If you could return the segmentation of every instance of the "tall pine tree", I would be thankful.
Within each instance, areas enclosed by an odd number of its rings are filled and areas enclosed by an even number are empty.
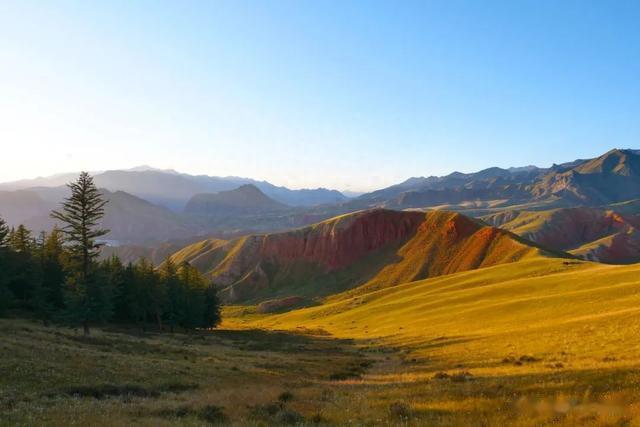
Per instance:
[[[8,288],[10,269],[10,256],[11,256],[9,248],[10,238],[10,230],[4,219],[0,217],[0,298],[0,315],[7,311],[13,302],[13,295]]]
[[[0,248],[6,248],[9,244],[10,229],[9,228],[5,221],[1,216],[0,218]]]
[[[99,227],[99,223],[104,214],[105,201],[96,187],[91,176],[83,171],[76,182],[68,184],[72,195],[64,201],[60,211],[53,211],[51,216],[63,223],[62,232],[69,250],[71,270],[73,274],[68,283],[67,307],[68,317],[71,322],[83,324],[84,335],[90,335],[90,322],[108,320],[111,313],[111,297],[107,282],[95,267],[95,261],[99,254],[102,243],[95,240],[109,232]]]

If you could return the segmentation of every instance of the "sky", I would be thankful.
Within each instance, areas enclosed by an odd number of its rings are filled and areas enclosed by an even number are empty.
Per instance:
[[[413,176],[443,175],[455,171],[469,172],[493,166],[549,165],[579,158],[594,157],[613,148],[640,148],[640,1],[489,1],[426,0],[416,1],[263,0],[201,1],[61,1],[0,0],[0,147],[3,159],[0,182],[70,171],[127,168],[142,164],[200,174],[257,178],[293,188],[325,187],[356,191],[370,190],[394,184]]]

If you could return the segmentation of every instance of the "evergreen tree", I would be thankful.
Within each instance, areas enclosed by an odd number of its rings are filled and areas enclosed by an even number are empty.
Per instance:
[[[205,308],[202,327],[207,328],[214,328],[220,324],[221,320],[221,311],[220,313],[221,304],[217,294],[217,288],[212,284],[206,288],[205,293]]]
[[[205,296],[206,284],[201,274],[187,262],[183,262],[180,267],[179,272],[179,276],[181,283],[183,294],[184,314],[182,326],[187,329],[192,329],[202,327],[205,313]]]
[[[1,216],[0,218],[0,248],[4,248],[8,247],[9,244],[10,230],[5,221]]]
[[[8,287],[10,278],[10,251],[9,247],[10,237],[10,230],[3,218],[0,217],[0,315],[3,315],[11,306],[14,298]]]
[[[102,244],[95,240],[109,232],[101,228],[97,227],[104,214],[104,207],[106,203],[93,182],[93,178],[87,172],[82,172],[76,182],[68,184],[72,195],[63,202],[61,211],[53,211],[51,216],[64,224],[62,229],[69,252],[70,267],[73,274],[68,280],[67,309],[67,317],[71,322],[83,324],[85,336],[90,334],[90,322],[107,320],[111,313],[111,294],[104,274],[95,267],[95,260],[99,254]]]
[[[166,320],[169,325],[171,332],[174,332],[175,327],[181,324],[185,315],[184,293],[182,289],[180,280],[178,276],[178,270],[175,264],[171,258],[167,257],[160,269],[160,273],[162,281],[162,286],[166,295],[166,301],[164,311]]]
[[[0,272],[3,272],[0,275],[0,315],[3,315],[9,307],[12,300],[12,296],[7,288],[8,276],[8,253],[9,235],[10,231],[4,219],[0,216]]]
[[[35,242],[31,268],[35,271],[37,270],[37,274],[34,278],[33,288],[31,293],[30,306],[35,313],[43,322],[47,327],[54,311],[54,308],[51,300],[50,289],[46,288],[43,282],[45,277],[44,268],[45,259],[44,256],[44,250],[46,239],[46,234],[43,230],[39,235]]]
[[[34,247],[34,241],[31,235],[31,231],[24,226],[25,225],[20,224],[16,230],[11,234],[11,238],[10,245],[15,252],[20,252],[26,254],[31,254]]]
[[[39,277],[38,265],[34,257],[35,248],[35,244],[34,240],[31,236],[31,231],[21,224],[17,229],[12,229],[9,234],[9,250],[4,250],[5,263],[3,273],[5,276],[6,287],[11,293],[17,306],[23,309],[29,309],[33,295],[34,289],[37,285],[37,281]]]
[[[66,279],[65,267],[66,259],[66,253],[63,246],[63,237],[61,231],[55,226],[50,234],[46,237],[42,251],[42,277],[43,285],[49,292],[49,297],[54,308],[57,310],[64,308],[64,296],[63,292]]]

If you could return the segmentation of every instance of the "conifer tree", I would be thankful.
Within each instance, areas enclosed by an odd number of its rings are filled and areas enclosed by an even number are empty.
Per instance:
[[[165,314],[167,322],[170,328],[170,332],[174,332],[175,327],[181,324],[184,318],[184,295],[178,275],[178,270],[175,264],[171,258],[167,257],[160,269],[160,273],[162,280],[162,286],[166,295]]]
[[[30,267],[34,275],[33,287],[31,292],[30,307],[43,322],[47,327],[54,310],[54,308],[51,300],[50,289],[44,286],[45,273],[44,268],[45,263],[44,250],[46,239],[46,234],[43,230],[39,235],[35,242],[32,261]]]
[[[220,324],[221,320],[220,304],[220,300],[217,294],[217,288],[212,284],[207,287],[205,294],[205,310],[204,314],[202,327],[207,328],[214,328]]]
[[[107,320],[111,313],[111,299],[110,290],[103,275],[95,267],[95,261],[103,244],[95,240],[109,232],[99,227],[99,223],[104,214],[104,207],[106,203],[93,182],[93,178],[87,172],[82,172],[76,182],[68,184],[72,195],[64,201],[60,211],[53,211],[51,216],[64,224],[62,229],[69,252],[70,266],[73,273],[68,282],[67,313],[69,320],[75,323],[79,321],[83,326],[85,336],[90,334],[90,322]]]
[[[66,253],[63,246],[63,237],[61,231],[55,226],[46,238],[42,252],[42,276],[43,286],[49,290],[49,295],[51,303],[56,310],[61,310],[64,306],[64,296],[63,291],[66,278],[65,266],[66,260]]]
[[[16,230],[11,234],[11,239],[10,244],[13,249],[17,252],[25,254],[30,254],[33,249],[34,245],[34,241],[31,234],[31,231],[22,224],[20,224]]]
[[[0,248],[6,248],[9,244],[9,242],[10,230],[5,221],[1,216],[0,218]]]
[[[4,314],[10,307],[13,301],[13,296],[8,287],[10,271],[10,253],[9,248],[10,238],[10,230],[3,218],[0,217],[0,315]]]

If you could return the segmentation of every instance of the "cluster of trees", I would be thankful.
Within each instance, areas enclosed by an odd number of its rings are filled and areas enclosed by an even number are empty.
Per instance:
[[[158,270],[146,260],[124,265],[116,256],[104,261],[98,261],[101,245],[97,239],[109,232],[98,227],[105,205],[89,174],[82,173],[77,182],[69,184],[71,195],[63,204],[61,210],[52,212],[52,216],[64,224],[64,228],[55,228],[48,234],[42,232],[36,238],[23,224],[12,230],[0,217],[0,314],[12,309],[31,311],[46,324],[55,321],[83,327],[85,335],[90,333],[90,325],[103,322],[135,323],[145,327],[150,323],[156,324],[159,330],[181,328],[189,329],[214,327],[220,322],[220,306],[214,285],[207,283],[201,274],[187,263],[177,265],[168,258]]]

